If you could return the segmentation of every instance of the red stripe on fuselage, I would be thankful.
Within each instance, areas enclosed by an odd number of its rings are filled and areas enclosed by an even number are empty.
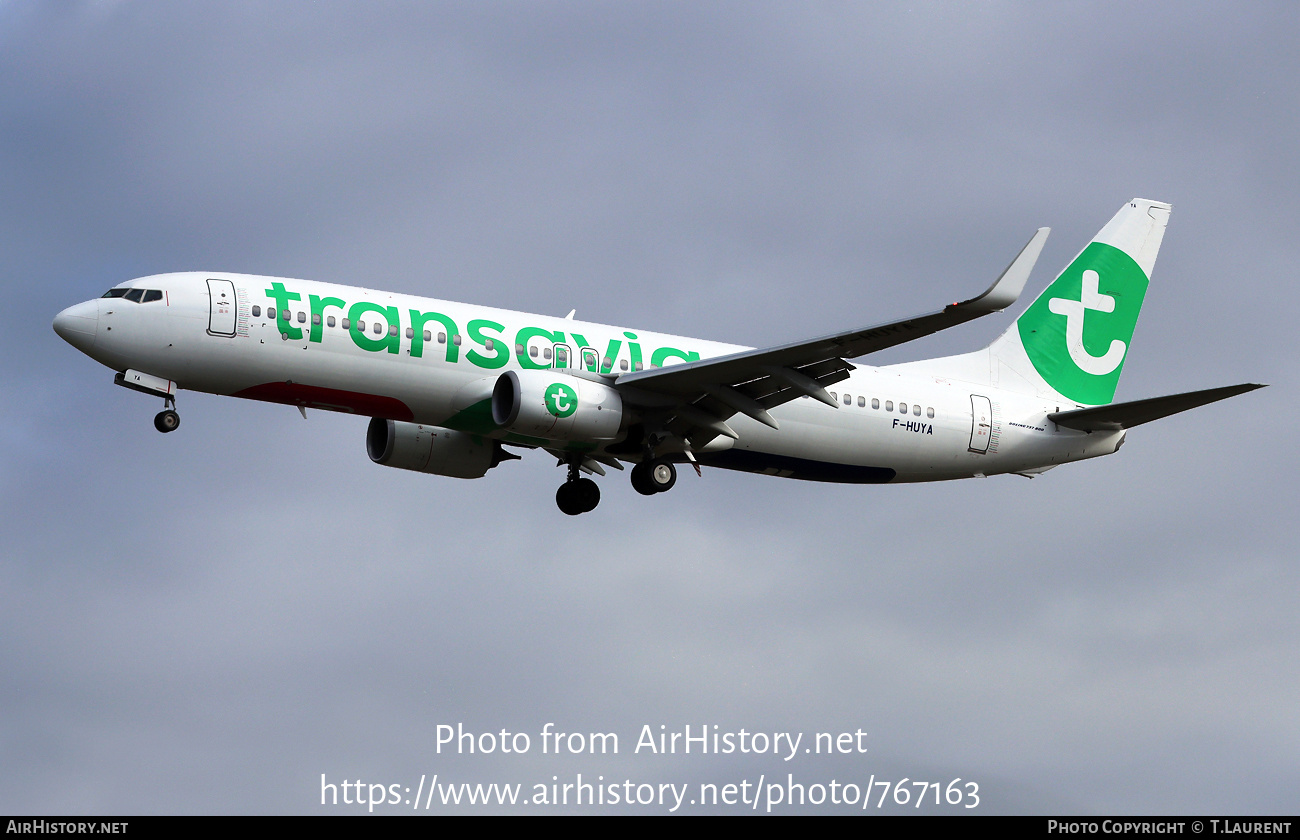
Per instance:
[[[244,389],[231,395],[237,397],[290,405],[352,413],[372,417],[404,421],[410,421],[414,418],[411,409],[402,401],[389,397],[307,385],[289,382],[270,382]]]

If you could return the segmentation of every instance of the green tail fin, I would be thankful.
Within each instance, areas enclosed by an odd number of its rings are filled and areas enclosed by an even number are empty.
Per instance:
[[[1041,393],[1054,393],[1077,404],[1100,405],[1112,402],[1171,209],[1168,204],[1135,198],[1125,205],[1017,320],[1014,326],[988,348],[995,362],[1009,368]]]

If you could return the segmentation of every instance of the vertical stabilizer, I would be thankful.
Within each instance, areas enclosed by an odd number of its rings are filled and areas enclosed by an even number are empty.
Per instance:
[[[1129,201],[1001,337],[988,348],[991,376],[1003,387],[1024,387],[1042,396],[1060,396],[1064,401],[1084,405],[1100,405],[1112,402],[1171,209],[1169,204],[1140,199]]]

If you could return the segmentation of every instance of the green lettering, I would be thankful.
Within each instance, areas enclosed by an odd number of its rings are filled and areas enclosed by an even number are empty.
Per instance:
[[[536,327],[526,327],[517,332],[516,343],[523,347],[523,352],[517,354],[520,365],[526,369],[548,369],[550,364],[534,360],[528,353],[528,345],[530,340],[535,337],[541,337],[547,339],[550,345],[564,343],[564,333],[557,331],[549,331]]]
[[[611,372],[619,351],[622,345],[622,341],[618,339],[609,339],[605,356],[597,361],[596,366],[586,363],[586,358],[582,358],[588,370],[595,372],[598,366],[602,374]],[[579,348],[579,355],[582,359],[581,348],[593,347],[587,341],[585,337],[579,334],[571,333]],[[609,364],[605,364],[605,359],[609,360]]]
[[[309,298],[312,317],[309,339],[310,342],[320,343],[322,339],[323,315],[324,309],[330,305],[341,310],[346,306],[346,302],[336,297],[322,297],[312,294]]]
[[[410,312],[413,334],[410,352],[411,357],[421,357],[424,343],[424,325],[430,321],[436,321],[444,327],[446,332],[447,362],[454,363],[458,361],[459,348],[455,343],[454,337],[458,332],[457,327],[450,317],[440,313],[432,312],[422,313],[412,308]]]
[[[595,372],[596,367],[586,363],[586,356],[582,353],[582,349],[591,346],[587,341],[585,337],[580,334],[575,333],[571,333],[577,347],[578,355],[578,361],[575,367],[586,365],[588,370]]]
[[[641,367],[643,362],[641,347],[638,343],[629,342],[628,346],[630,355],[631,368],[634,372]],[[629,339],[635,340],[637,337],[634,333],[625,331],[623,335]]]
[[[503,339],[497,336],[483,336],[483,330],[489,328],[499,333],[504,330],[504,325],[485,319],[476,319],[469,322],[467,326],[467,330],[472,340],[486,348],[487,340],[492,340],[494,353],[491,357],[481,354],[476,350],[467,351],[467,359],[474,365],[488,369],[494,369],[503,367],[508,363],[510,352]]]
[[[386,351],[396,355],[400,349],[400,336],[393,334],[391,329],[387,329],[381,338],[372,338],[364,334],[358,326],[358,317],[368,312],[374,312],[383,315],[386,320],[386,326],[390,327],[400,325],[398,310],[394,307],[384,307],[374,303],[362,301],[352,305],[349,311],[351,322],[349,331],[355,344],[362,349],[372,352]]]
[[[612,371],[614,362],[617,357],[623,341],[616,339],[610,339],[604,359],[602,359],[602,373],[608,373]],[[607,359],[608,364],[604,364]]]
[[[657,367],[661,367],[668,358],[678,358],[688,362],[696,361],[700,360],[700,354],[695,351],[686,352],[675,348],[667,347],[663,347],[656,350],[653,354],[651,360],[652,366]]]
[[[290,339],[301,339],[302,335],[301,329],[290,324],[289,320],[285,319],[282,313],[288,310],[288,301],[301,301],[301,294],[287,291],[282,283],[278,281],[273,281],[270,289],[264,290],[268,296],[274,299],[277,309],[277,320],[279,324],[279,330]]]

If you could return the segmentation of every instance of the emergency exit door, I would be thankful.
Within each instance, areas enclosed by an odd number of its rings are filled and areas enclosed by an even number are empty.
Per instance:
[[[972,429],[969,450],[976,453],[986,453],[989,447],[990,439],[992,410],[990,398],[977,395],[971,395],[972,413]]]

